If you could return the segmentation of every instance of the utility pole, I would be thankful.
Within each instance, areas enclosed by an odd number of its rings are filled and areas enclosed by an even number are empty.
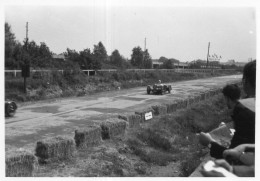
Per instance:
[[[26,38],[25,42],[26,46],[26,50],[28,50],[28,45],[27,47],[28,43],[28,22],[26,22]]]
[[[146,38],[145,38],[144,51],[146,50]]]
[[[145,36],[144,45],[143,57],[142,62],[142,68],[144,68],[145,55],[146,47],[146,38]]]
[[[208,68],[209,59],[208,61],[209,53],[210,45],[210,41],[208,44],[208,48],[207,59],[207,63],[206,68]]]
[[[24,65],[22,71],[22,72],[24,79],[24,93],[26,93],[26,86],[27,88],[26,83],[26,78],[30,76],[30,70],[29,63],[28,61],[30,60],[25,60]],[[25,46],[27,52],[28,50],[28,22],[26,22],[26,33]]]

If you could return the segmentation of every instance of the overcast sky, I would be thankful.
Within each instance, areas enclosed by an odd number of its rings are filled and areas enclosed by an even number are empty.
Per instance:
[[[211,43],[210,50],[210,54],[216,54],[222,57],[221,62],[231,59],[238,61],[248,61],[248,58],[256,59],[256,32],[255,9],[251,7],[186,7],[164,6],[161,3],[160,6],[117,6],[105,4],[95,4],[93,0],[90,4],[83,6],[42,6],[38,5],[30,6],[5,6],[5,21],[11,25],[13,32],[18,40],[22,42],[26,34],[26,22],[29,22],[29,40],[33,40],[38,44],[43,41],[48,45],[51,51],[58,54],[66,51],[66,48],[74,49],[80,51],[86,48],[93,50],[93,45],[101,41],[105,46],[109,55],[116,49],[125,57],[130,58],[133,48],[137,46],[144,48],[144,40],[146,37],[146,47],[153,59],[157,59],[162,56],[169,58],[176,58],[183,62],[190,61],[197,59],[206,59],[207,54],[208,42]]]

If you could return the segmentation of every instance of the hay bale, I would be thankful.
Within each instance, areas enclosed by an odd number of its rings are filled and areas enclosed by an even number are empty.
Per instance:
[[[167,108],[167,112],[168,114],[171,113],[175,112],[177,108],[177,103],[173,103],[171,104],[166,104]]]
[[[148,121],[152,119],[153,119],[154,112],[152,108],[150,108],[140,111],[136,111],[135,114],[139,115],[141,118],[141,123]]]
[[[6,177],[31,177],[33,176],[33,172],[35,168],[37,162],[37,158],[30,152],[26,150],[22,150],[20,149],[18,150],[10,150],[6,152],[5,157],[6,175]]]
[[[205,99],[209,99],[211,96],[210,97],[210,92],[208,91],[206,92],[205,93]]]
[[[119,116],[118,114],[118,119],[122,119],[126,121],[128,121],[128,116],[130,115],[124,114],[120,114]]]
[[[215,90],[215,94],[217,95],[221,93],[222,91],[222,89],[218,88],[216,89]]]
[[[200,96],[200,100],[204,101],[205,99],[205,93],[201,93]]]
[[[125,131],[127,124],[126,122],[120,119],[116,118],[110,118],[101,123],[100,128],[101,126],[101,133],[102,139],[110,139],[121,135],[121,136],[125,134]]]
[[[182,103],[183,101],[182,100],[178,100],[177,103],[177,109],[181,109],[182,107]]]
[[[183,102],[183,108],[187,108],[188,106],[188,102],[189,100],[188,99],[184,99]]]
[[[210,96],[214,96],[215,95],[215,91],[214,90],[210,90],[210,92],[209,90]]]
[[[193,103],[195,102],[193,97],[190,97],[189,100],[189,105],[195,104]]]
[[[159,115],[163,115],[167,114],[167,106],[163,105],[155,105],[153,106],[152,107],[152,108],[154,112],[154,114],[155,116]]]
[[[141,120],[141,116],[136,114],[131,114],[133,115],[119,115],[118,118],[121,119],[122,119],[128,122],[128,126],[131,128],[138,127],[140,127]]]
[[[88,126],[90,127],[82,128],[75,130],[75,134],[74,138],[76,145],[76,147],[81,148],[85,148],[93,146],[99,144],[101,141],[101,130],[100,126]]]
[[[201,102],[200,101],[200,96],[195,96],[194,98],[194,102],[197,103]]]
[[[41,159],[39,160],[44,160],[42,161],[49,160],[53,161],[60,160],[64,160],[72,158],[74,156],[75,148],[75,143],[73,139],[63,136],[56,136],[56,137],[45,139],[37,142],[36,149],[36,153],[35,155]]]

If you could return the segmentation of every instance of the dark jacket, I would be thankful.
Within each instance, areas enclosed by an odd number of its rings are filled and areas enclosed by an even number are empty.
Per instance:
[[[235,132],[233,137],[231,141],[231,144],[229,148],[233,148],[241,144],[255,143],[255,112],[254,112],[245,106],[238,102],[233,111],[232,120],[233,118]]]

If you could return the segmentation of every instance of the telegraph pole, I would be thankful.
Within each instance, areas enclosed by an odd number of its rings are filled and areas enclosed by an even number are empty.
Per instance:
[[[145,36],[144,45],[143,57],[142,62],[142,68],[144,68],[145,55],[146,45],[146,38]]]
[[[28,44],[28,22],[26,22],[26,41],[25,39],[26,43],[25,41],[26,46],[26,50],[28,50],[27,46]]]
[[[146,50],[146,38],[145,38],[144,51]]]
[[[26,83],[26,79],[29,75],[30,74],[30,70],[28,60],[25,60],[22,72],[23,72],[24,82],[24,93],[26,93],[26,86],[27,88]],[[28,22],[26,22],[26,34],[25,45],[26,47],[25,46],[27,53],[28,51]]]
[[[206,68],[208,68],[209,59],[208,61],[209,53],[210,45],[210,41],[208,44],[208,48],[207,59],[207,63]]]

